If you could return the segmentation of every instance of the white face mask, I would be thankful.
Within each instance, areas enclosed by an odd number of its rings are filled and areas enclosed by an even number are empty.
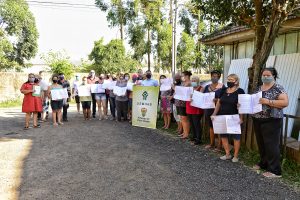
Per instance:
[[[129,80],[129,77],[125,77],[125,80]]]

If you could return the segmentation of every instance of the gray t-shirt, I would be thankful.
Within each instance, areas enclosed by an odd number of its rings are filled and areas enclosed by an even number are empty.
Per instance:
[[[120,81],[122,80],[118,80],[116,84],[116,86],[121,87],[127,87],[127,81],[125,80]],[[116,100],[119,101],[128,101],[127,91],[125,95],[126,96],[116,96]]]

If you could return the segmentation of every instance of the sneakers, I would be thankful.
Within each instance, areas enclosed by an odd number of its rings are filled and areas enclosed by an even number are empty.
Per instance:
[[[225,156],[221,156],[220,159],[223,160],[228,160],[232,159],[232,156],[230,155],[226,156],[228,155],[223,155]]]
[[[240,160],[238,158],[234,157],[233,156],[232,161],[234,163],[236,163]]]

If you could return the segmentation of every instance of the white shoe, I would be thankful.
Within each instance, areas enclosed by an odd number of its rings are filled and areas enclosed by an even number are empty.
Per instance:
[[[239,161],[239,159],[235,157],[233,157],[232,160],[233,163],[235,163]]]
[[[225,156],[221,156],[220,159],[223,160],[228,160],[232,159],[232,156],[230,155],[226,156],[228,155],[223,155]]]

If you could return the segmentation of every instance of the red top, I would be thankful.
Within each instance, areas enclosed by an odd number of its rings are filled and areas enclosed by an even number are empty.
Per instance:
[[[22,107],[22,112],[28,113],[35,112],[42,112],[42,102],[41,97],[32,96],[32,93],[27,93],[29,94],[25,94],[24,97]],[[37,85],[39,84],[24,83],[21,88],[21,90],[31,90],[33,89],[33,85]]]
[[[94,84],[98,81],[99,83],[100,79],[99,78],[95,76],[94,78],[90,77],[87,78],[87,83],[90,84]]]
[[[186,113],[189,114],[195,115],[199,114],[203,114],[205,112],[200,108],[194,107],[189,104],[192,102],[188,101],[186,103]],[[200,91],[202,87],[200,86],[196,89],[194,90],[199,91]]]

